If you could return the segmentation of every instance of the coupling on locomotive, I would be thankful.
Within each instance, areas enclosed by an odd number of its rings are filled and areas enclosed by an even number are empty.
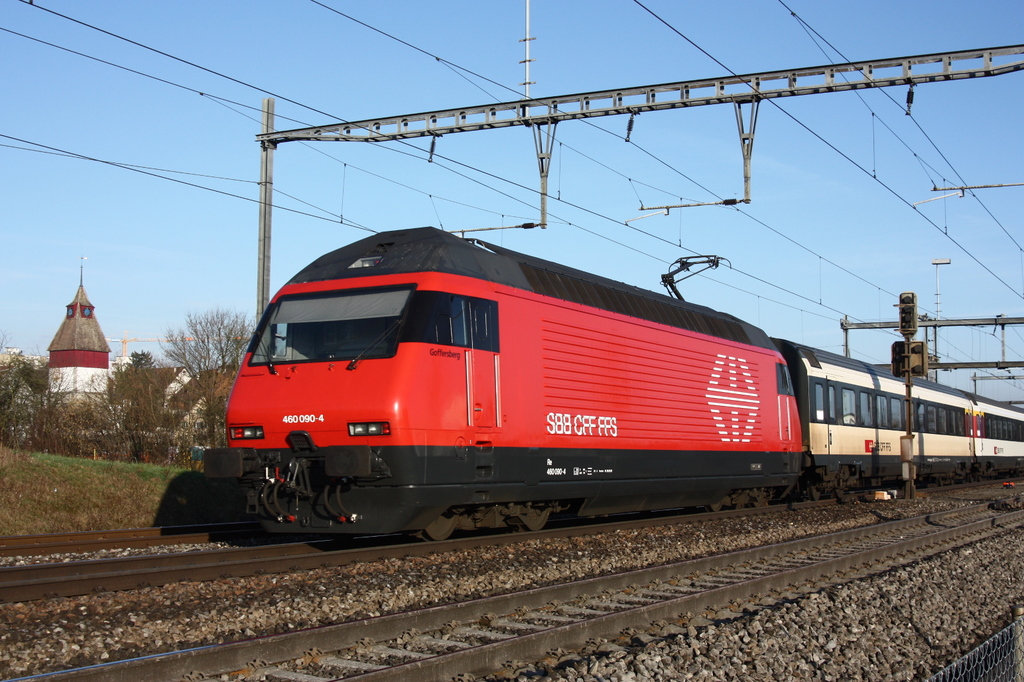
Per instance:
[[[322,256],[297,274],[272,299],[257,328],[231,391],[227,414],[228,447],[205,451],[206,476],[236,478],[247,494],[247,509],[270,531],[362,534],[414,532],[431,539],[445,538],[457,528],[542,528],[553,512],[584,516],[670,508],[744,506],[899,481],[902,383],[881,368],[767,336],[763,331],[730,315],[430,227],[377,234]],[[914,405],[915,459],[921,478],[941,483],[973,477],[1011,475],[1024,469],[1024,412],[928,381],[918,383]]]

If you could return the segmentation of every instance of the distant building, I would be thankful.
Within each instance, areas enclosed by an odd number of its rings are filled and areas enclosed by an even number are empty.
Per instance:
[[[77,394],[91,394],[103,392],[106,388],[109,375],[109,355],[111,351],[95,315],[95,308],[88,298],[81,282],[74,300],[66,306],[66,313],[61,325],[49,347],[49,379],[52,390]]]
[[[17,361],[24,361],[38,367],[44,366],[48,363],[48,358],[44,356],[26,355],[20,348],[8,346],[3,348],[2,352],[0,352],[0,367],[4,367]]]

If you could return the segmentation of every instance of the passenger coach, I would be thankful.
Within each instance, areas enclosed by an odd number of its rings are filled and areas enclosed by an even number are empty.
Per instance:
[[[792,371],[806,452],[804,486],[810,496],[856,487],[876,487],[901,481],[900,438],[906,431],[905,381],[882,368],[845,357],[783,340],[775,340]],[[941,484],[983,477],[1019,475],[1024,463],[1024,411],[929,381],[915,380],[912,392],[912,429],[914,433],[914,459],[919,480]]]

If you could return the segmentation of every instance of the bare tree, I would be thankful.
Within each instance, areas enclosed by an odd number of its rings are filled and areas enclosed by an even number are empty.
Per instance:
[[[150,353],[132,353],[132,362],[116,368],[108,384],[105,399],[98,407],[106,418],[102,420],[108,434],[103,450],[127,453],[133,461],[155,461],[160,457],[165,457],[173,443],[173,436],[178,417],[170,408],[168,402],[168,388],[174,380],[177,373],[175,369],[156,366]]]
[[[210,446],[226,444],[225,417],[228,394],[254,327],[254,320],[243,313],[216,308],[202,313],[188,313],[183,328],[166,330],[164,352],[169,363],[182,369],[187,381],[178,393],[178,406],[189,413],[186,419],[186,440],[191,435],[191,444]]]

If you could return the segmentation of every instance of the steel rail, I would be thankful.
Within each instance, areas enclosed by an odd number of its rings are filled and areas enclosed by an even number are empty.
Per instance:
[[[715,518],[739,517],[835,504],[835,500],[719,512],[635,518],[610,522],[581,524],[532,532],[505,533],[496,535],[477,535],[438,542],[407,541],[406,536],[387,536],[346,540],[358,546],[337,548],[345,539],[330,539],[254,547],[220,549],[66,562],[0,567],[0,603],[21,602],[47,598],[77,596],[96,592],[124,590],[163,585],[184,580],[209,580],[313,569],[438,552],[516,543],[536,539],[559,538],[680,523],[699,522]]]
[[[199,581],[316,569],[441,552],[520,543],[531,540],[563,538],[684,523],[698,523],[713,519],[744,517],[834,505],[837,499],[714,512],[624,515],[625,519],[603,522],[572,520],[540,531],[474,535],[437,542],[408,541],[402,535],[354,538],[336,538],[252,547],[218,549],[54,563],[42,563],[0,567],[0,604],[158,586],[188,580]],[[349,547],[338,547],[343,542],[351,543]]]
[[[677,618],[680,613],[716,609],[734,601],[854,570],[872,572],[885,569],[870,565],[888,561],[908,563],[921,557],[908,555],[916,552],[937,553],[1024,524],[1024,511],[1015,511],[951,526],[957,516],[982,514],[981,506],[925,516],[704,558],[521,592],[227,644],[210,646],[20,679],[24,680],[142,682],[150,680],[192,679],[228,674],[268,674],[307,680],[328,679],[280,670],[269,662],[306,661],[328,665],[344,664],[339,658],[322,652],[333,652],[400,638],[403,633],[452,629],[453,619],[467,629],[478,623],[505,625],[508,621],[493,614],[507,614],[547,608],[564,601],[604,595],[611,591],[629,591],[637,605],[609,612],[581,608],[596,615],[576,618],[567,624],[541,628],[522,636],[501,636],[498,641],[466,647],[452,653],[435,655],[345,678],[367,682],[394,680],[447,681],[456,673],[482,675],[497,671],[509,660],[539,660],[551,647],[577,648],[593,638],[615,638],[623,628]],[[760,576],[753,563],[779,557],[779,569]],[[381,647],[387,653],[396,649]]]
[[[127,529],[104,530],[12,536],[0,536],[0,556],[19,556],[42,555],[63,552],[82,552],[106,549],[214,542],[227,540],[263,532],[258,523],[252,522],[206,524]]]
[[[256,547],[232,548],[55,563],[0,567],[0,603],[20,602],[56,597],[70,597],[97,592],[125,590],[162,585],[185,580],[207,580],[314,569],[377,560],[516,543],[536,539],[562,538],[683,523],[698,523],[706,520],[749,516],[832,505],[837,499],[704,513],[683,512],[628,514],[611,521],[575,520],[551,523],[542,531],[475,535],[438,542],[405,542],[405,536],[387,536],[306,541]],[[942,487],[936,491],[992,485],[986,482]],[[116,536],[139,531],[105,531]],[[348,541],[352,546],[339,548],[339,544]]]

